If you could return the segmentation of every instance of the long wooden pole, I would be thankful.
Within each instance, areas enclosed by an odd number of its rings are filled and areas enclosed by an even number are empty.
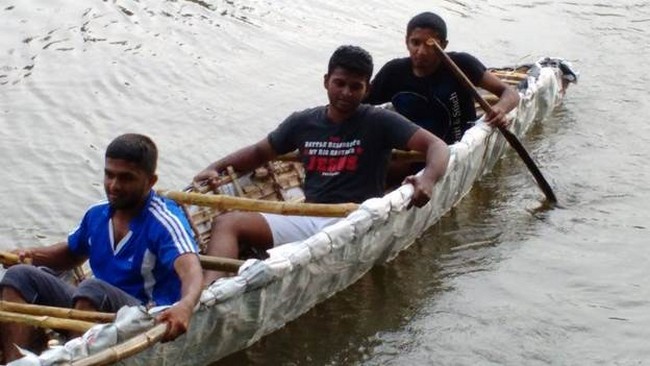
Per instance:
[[[239,268],[244,262],[243,260],[231,259],[232,258],[219,257],[203,255],[199,255],[200,262],[203,269],[210,270],[227,272],[231,272],[235,273],[238,272]]]
[[[518,154],[530,171],[549,202],[555,204],[557,201],[555,194],[547,181],[529,154],[516,136],[504,127],[498,126],[499,130],[510,145]],[[432,46],[443,61],[469,90],[471,91],[474,97],[485,112],[489,113],[492,109],[490,105],[481,95],[464,73],[444,51],[434,39],[428,39],[427,45]]]
[[[104,319],[108,319],[109,313],[89,312],[71,309],[52,307],[37,306],[26,304],[22,305],[14,303],[5,302],[0,300],[0,309],[35,315],[48,315],[65,318],[89,320],[102,322]],[[244,262],[242,260],[204,255],[199,255],[200,262],[203,269],[230,272],[237,272],[239,268]],[[7,265],[12,265],[20,263],[18,255],[10,252],[0,251],[0,264]]]
[[[0,311],[0,322],[16,322],[38,327],[54,329],[60,329],[78,332],[84,332],[96,324],[94,323],[80,320],[68,319],[64,319],[48,316],[41,316],[17,313],[6,311]]]
[[[8,265],[8,266],[17,264],[21,263],[19,256],[13,253],[4,251],[0,251],[0,264]],[[30,264],[28,262],[28,260],[26,264]]]
[[[17,303],[0,300],[0,310],[10,312],[39,316],[49,316],[64,319],[69,319],[104,323],[111,322],[115,319],[115,314],[111,313],[88,311],[66,308],[29,304]]]
[[[159,342],[163,337],[167,330],[167,323],[159,323],[148,331],[131,338],[124,342],[72,363],[75,366],[92,366],[109,365],[141,352]]]
[[[159,190],[158,194],[180,203],[201,206],[208,206],[223,210],[236,210],[273,213],[287,215],[319,216],[328,217],[343,217],[347,215],[358,208],[358,205],[353,203],[335,204],[298,203],[260,200],[222,195],[196,193],[176,191]]]

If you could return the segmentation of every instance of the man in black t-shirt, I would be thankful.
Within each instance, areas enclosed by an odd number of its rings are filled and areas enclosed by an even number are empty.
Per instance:
[[[414,185],[414,193],[411,203],[419,207],[428,202],[435,182],[445,173],[449,157],[448,147],[443,141],[394,112],[361,104],[362,99],[366,96],[373,67],[372,58],[365,50],[354,46],[341,46],[332,55],[324,78],[329,104],[292,114],[264,139],[211,164],[193,179],[198,182],[213,182],[228,165],[241,172],[250,171],[280,154],[297,150],[306,172],[304,188],[307,202],[328,203],[361,202],[369,198],[383,195],[383,185],[392,148],[420,151],[426,155],[426,165],[421,175],[407,177],[404,181]],[[211,239],[206,254],[226,257],[237,258],[240,244],[265,250],[284,243],[305,239],[332,222],[332,218],[272,215],[252,212],[231,212],[218,216],[213,222]],[[226,273],[205,271],[203,283],[208,284]]]
[[[449,144],[459,141],[466,130],[471,127],[476,115],[472,94],[442,61],[433,48],[427,41],[433,38],[443,49],[448,45],[446,24],[440,16],[430,12],[424,12],[413,17],[408,23],[406,33],[406,44],[410,57],[391,60],[380,70],[372,81],[369,94],[364,101],[370,104],[392,103],[398,112],[442,139]],[[449,56],[474,84],[500,97],[499,101],[492,107],[493,111],[486,116],[486,122],[495,126],[507,126],[506,114],[518,105],[519,99],[518,93],[487,70],[485,66],[472,55],[462,52],[448,52]]]

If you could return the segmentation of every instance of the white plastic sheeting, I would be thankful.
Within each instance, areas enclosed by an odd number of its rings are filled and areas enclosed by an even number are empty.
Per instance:
[[[476,179],[492,168],[506,148],[506,141],[494,130],[481,121],[467,131],[462,140],[450,147],[451,155],[447,173],[435,186],[432,200],[423,208],[406,209],[412,194],[412,186],[406,185],[383,197],[368,200],[355,212],[304,241],[287,244],[270,250],[268,260],[249,260],[241,267],[237,276],[219,280],[203,292],[189,332],[171,343],[160,344],[123,362],[135,365],[196,365],[207,364],[248,346],[306,312],[315,305],[355,282],[376,264],[390,260],[407,247],[468,193]],[[31,355],[11,364],[20,365],[51,365],[79,358],[98,349],[108,347],[152,326],[151,316],[137,307],[119,312],[116,324],[95,327],[83,336],[39,356]],[[546,117],[560,101],[563,94],[560,67],[568,65],[556,59],[546,59],[530,73],[527,89],[520,91],[521,99],[519,107],[510,114],[514,121],[510,128],[516,135],[521,136],[533,121]]]

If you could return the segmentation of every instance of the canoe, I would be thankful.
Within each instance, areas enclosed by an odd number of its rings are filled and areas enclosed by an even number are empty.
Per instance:
[[[391,260],[410,245],[466,195],[478,179],[492,168],[507,149],[507,142],[496,130],[479,121],[465,133],[460,142],[450,146],[450,160],[446,174],[435,186],[431,201],[422,208],[407,209],[413,186],[404,185],[382,197],[367,200],[342,219],[306,240],[280,246],[267,251],[268,259],[247,259],[234,276],[219,280],[204,290],[188,332],[173,342],[156,344],[151,315],[156,309],[145,310],[140,307],[125,307],[119,311],[114,322],[94,326],[81,337],[70,340],[63,346],[55,346],[39,355],[31,354],[10,364],[33,365],[46,365],[72,362],[76,365],[104,364],[118,361],[130,365],[205,365],[245,348],[305,313],[319,303],[354,283],[374,266]],[[519,106],[508,115],[513,120],[508,130],[521,137],[532,124],[545,118],[561,103],[569,83],[577,81],[577,75],[565,60],[554,58],[544,58],[531,64],[517,67],[492,69],[497,76],[518,88],[521,98]],[[300,203],[302,171],[299,164],[289,161],[280,161],[240,176],[230,171],[218,193],[264,200],[281,200]],[[187,204],[187,213],[192,219],[193,229],[202,246],[208,241],[210,218],[222,210]],[[196,186],[200,195],[210,195]],[[129,339],[128,347],[119,344]]]

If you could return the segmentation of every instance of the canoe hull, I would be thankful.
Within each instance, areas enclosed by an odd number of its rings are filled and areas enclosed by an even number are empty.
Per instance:
[[[213,362],[233,352],[247,347],[305,313],[315,305],[349,286],[370,270],[373,266],[390,260],[407,248],[428,228],[436,222],[468,193],[476,180],[491,169],[507,148],[507,142],[499,133],[481,122],[466,133],[461,142],[450,147],[451,156],[447,174],[436,186],[431,203],[420,209],[405,210],[411,191],[406,185],[382,198],[367,201],[362,208],[345,219],[304,242],[280,247],[271,251],[270,266],[274,272],[268,283],[249,273],[255,271],[248,269],[241,270],[239,277],[246,278],[241,289],[232,289],[232,296],[219,294],[219,288],[212,288],[216,297],[204,296],[205,308],[196,313],[193,323],[202,324],[184,338],[184,345],[157,347],[138,357],[138,364],[204,364]],[[561,74],[555,68],[541,68],[540,75],[522,95],[520,106],[513,114],[515,121],[509,129],[520,137],[536,121],[546,118],[561,100]],[[244,283],[258,281],[258,286]]]

